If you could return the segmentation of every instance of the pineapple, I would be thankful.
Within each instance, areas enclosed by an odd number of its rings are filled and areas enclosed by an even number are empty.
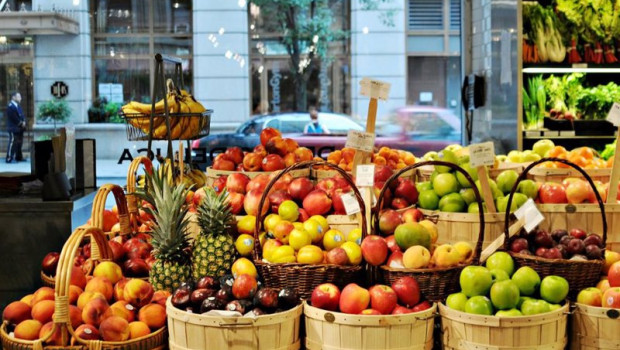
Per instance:
[[[201,228],[201,233],[194,243],[192,261],[194,279],[198,279],[204,276],[211,276],[218,277],[228,273],[235,258],[235,252],[234,241],[232,235],[232,230],[234,223],[234,217],[231,211],[228,201],[228,193],[224,191],[218,195],[211,187],[205,190],[206,195],[198,209],[198,223]]]
[[[149,210],[155,219],[155,223],[152,228],[152,239],[153,251],[156,261],[149,274],[149,281],[153,286],[155,290],[165,290],[172,292],[183,282],[191,278],[191,265],[189,249],[190,245],[187,227],[189,220],[186,216],[188,210],[185,201],[187,191],[184,185],[171,186],[166,179],[166,174],[155,170],[152,175],[148,175],[150,188],[146,195],[146,199],[157,209]]]

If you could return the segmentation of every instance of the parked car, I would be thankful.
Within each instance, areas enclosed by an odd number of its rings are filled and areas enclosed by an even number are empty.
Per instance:
[[[265,127],[272,127],[281,131],[284,137],[295,139],[299,145],[311,149],[315,155],[325,158],[328,153],[345,146],[348,130],[364,131],[366,128],[346,115],[334,113],[319,113],[319,122],[329,130],[331,134],[304,134],[303,129],[310,120],[308,113],[291,112],[285,113],[263,115],[254,117],[240,125],[235,132],[210,135],[194,141],[192,147],[194,161],[203,168],[211,164],[216,155],[223,152],[229,147],[238,146],[247,151],[251,151],[254,147],[260,143],[259,134]],[[419,135],[419,141],[414,131],[403,131],[395,133],[394,128],[390,127],[384,131],[379,131],[375,141],[376,147],[387,146],[391,148],[407,150],[419,156],[429,151],[437,151],[450,144],[460,142],[445,139],[441,137],[433,139]]]
[[[424,106],[406,106],[398,108],[391,114],[377,122],[377,132],[383,135],[391,135],[404,134],[407,138],[415,140],[443,140],[452,143],[460,143],[462,139],[461,118],[455,115],[451,110],[443,108]]]

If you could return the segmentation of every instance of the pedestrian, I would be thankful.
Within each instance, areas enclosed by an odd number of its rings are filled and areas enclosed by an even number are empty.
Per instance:
[[[318,111],[315,105],[311,105],[309,108],[309,113],[311,121],[304,127],[304,134],[328,134],[331,132],[327,128],[321,125],[318,120]]]
[[[6,163],[10,163],[14,160],[17,162],[24,160],[22,153],[23,134],[26,127],[26,120],[22,109],[20,105],[21,99],[21,95],[18,91],[11,94],[11,100],[7,108],[7,130],[9,134],[8,147],[6,158]]]

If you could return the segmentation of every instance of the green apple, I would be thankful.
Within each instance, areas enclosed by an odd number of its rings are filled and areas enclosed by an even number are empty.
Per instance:
[[[439,153],[439,160],[450,163],[457,164],[458,160],[457,156],[456,156],[455,152],[449,149],[445,149]],[[440,173],[447,173],[449,172],[453,169],[447,166],[435,166],[435,169]]]
[[[469,297],[487,295],[493,283],[491,272],[487,268],[480,266],[466,266],[461,272],[459,280],[461,289],[464,294]]]
[[[533,145],[532,150],[541,157],[545,157],[546,153],[554,147],[555,147],[555,145],[552,140],[544,139],[538,141]]]
[[[494,269],[490,270],[491,274],[492,274],[493,282],[494,283],[501,281],[508,280],[510,279],[509,275],[503,270],[499,269]]]
[[[506,212],[509,197],[507,196],[503,196],[496,199],[496,208],[498,212],[503,213],[501,212]],[[514,199],[513,200],[511,204],[510,212],[514,212],[517,208],[517,205]]]
[[[564,300],[568,294],[569,290],[569,285],[566,279],[562,277],[558,276],[546,276],[542,281],[540,285],[540,296],[546,301],[553,304],[556,304]]]
[[[439,197],[435,192],[435,191],[431,189],[432,190],[424,190],[419,193],[418,200],[418,204],[422,209],[435,210],[438,208],[439,202]]]
[[[465,312],[473,314],[488,315],[493,315],[493,307],[491,301],[485,296],[474,296],[467,300],[465,304]]]
[[[502,154],[503,155],[496,155],[495,157],[497,161],[498,162],[500,163],[508,161],[507,160],[507,156]]]
[[[431,185],[432,183],[436,177],[436,176],[440,174],[437,170],[434,170],[431,174],[430,179]]]
[[[516,308],[520,310],[521,308],[523,303],[527,300],[535,300],[535,299],[530,297],[524,296],[520,296],[518,303],[516,307]]]
[[[456,152],[462,149],[463,147],[462,145],[458,144],[450,144],[444,148],[444,150],[448,150],[454,152]]]
[[[434,151],[429,151],[423,155],[422,159],[426,161],[435,160],[438,158],[438,152]]]
[[[514,150],[512,151],[510,151],[507,155],[507,161],[513,163],[522,163],[523,161],[523,157],[521,153],[521,152]]]
[[[426,181],[422,182],[416,183],[416,188],[418,192],[418,193],[423,191],[426,190],[432,190],[432,185],[430,181]]]
[[[496,181],[498,188],[505,194],[509,193],[518,179],[519,175],[515,170],[504,170],[497,176]]]
[[[533,180],[527,179],[522,181],[521,181],[518,186],[517,191],[525,195],[529,198],[535,199],[537,197],[538,193],[538,185]]]
[[[533,315],[537,314],[546,313],[550,311],[550,305],[546,301],[537,299],[531,299],[529,300],[525,300],[521,306],[521,312],[525,315]]]
[[[468,298],[464,293],[460,292],[458,293],[454,293],[449,295],[446,300],[446,305],[451,308],[455,310],[461,311],[465,311],[465,303],[467,302]]]
[[[534,152],[530,150],[526,150],[522,152],[523,160],[525,162],[533,162],[541,159],[541,156]]]
[[[468,213],[479,213],[479,207],[477,202],[473,202],[468,205]],[[486,205],[487,204],[483,203],[483,210],[486,214],[487,210]]]
[[[491,179],[489,179],[489,187],[491,190],[492,195],[494,199],[498,198],[503,196],[503,192],[500,191],[495,181]],[[475,182],[477,188],[482,195],[481,183],[480,185],[480,179]]]
[[[508,253],[501,251],[493,253],[486,261],[485,265],[489,270],[500,269],[507,273],[508,276],[512,276],[514,272],[514,262],[512,258]]]
[[[459,188],[459,185],[455,175],[451,173],[439,173],[432,181],[432,185],[434,190],[440,197],[453,192],[458,192]]]
[[[469,154],[458,155],[458,163],[457,163],[460,167],[463,164],[469,163],[470,159],[470,158]]]
[[[468,161],[467,163],[465,163],[461,164],[461,166],[470,176],[473,180],[474,181],[478,180],[478,176],[477,169],[471,167]],[[460,171],[456,171],[456,176],[459,183],[462,187],[467,188],[472,187],[472,185]]]
[[[541,283],[540,277],[535,270],[528,266],[523,266],[516,271],[512,276],[512,280],[516,283],[520,291],[520,295],[529,296],[534,295],[538,289]]]
[[[563,306],[560,304],[549,304],[550,310],[550,311],[554,311],[559,309]]]
[[[513,308],[517,306],[519,300],[520,294],[519,289],[513,281],[509,280],[502,280],[504,281],[499,281],[493,284],[490,291],[490,296],[493,306],[497,309],[505,310]],[[503,270],[498,270],[504,272]]]
[[[471,188],[462,188],[459,193],[467,205],[468,205],[476,201],[476,197],[473,189]]]
[[[445,212],[464,212],[466,208],[466,204],[465,202],[459,193],[450,193],[445,195],[440,199],[439,204],[439,210]]]
[[[528,198],[525,194],[519,193],[515,193],[513,197],[513,201],[516,205],[516,207],[517,209],[521,207],[527,200]],[[512,208],[512,205],[511,206]]]
[[[523,316],[523,314],[517,309],[511,309],[509,310],[500,310],[496,312],[495,316],[502,317],[514,317]]]

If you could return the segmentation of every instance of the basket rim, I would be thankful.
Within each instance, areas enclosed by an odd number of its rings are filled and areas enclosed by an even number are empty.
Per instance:
[[[316,313],[320,312],[332,314],[335,318],[333,322],[330,323],[340,324],[338,318],[346,317],[351,318],[360,317],[358,318],[371,321],[375,321],[383,320],[387,318],[408,321],[410,319],[415,320],[426,321],[434,319],[436,314],[438,316],[438,302],[432,302],[431,307],[428,309],[412,313],[402,314],[372,315],[350,314],[337,311],[326,310],[312,306],[305,299],[302,304],[303,306],[303,315],[312,319],[318,319],[309,313],[313,312]],[[420,316],[424,316],[429,316],[425,318],[420,318]],[[380,327],[385,325],[376,325]],[[322,320],[325,321],[324,317]]]
[[[579,264],[604,265],[604,259],[586,260],[580,260],[558,259],[550,259],[531,255],[516,253],[509,251],[509,253],[513,258],[535,261],[552,265],[564,265]]]
[[[522,320],[527,319],[533,321],[539,321],[556,314],[564,314],[568,317],[568,312],[570,308],[570,302],[567,298],[561,307],[546,313],[531,315],[504,317],[492,315],[483,315],[467,313],[465,312],[450,308],[442,302],[438,303],[439,314],[443,317],[453,320],[460,321],[464,318],[467,318],[472,320],[476,319],[488,322],[491,327],[495,322],[500,320],[503,322],[510,322],[510,320]],[[459,317],[452,317],[444,313],[448,311],[455,313]]]

